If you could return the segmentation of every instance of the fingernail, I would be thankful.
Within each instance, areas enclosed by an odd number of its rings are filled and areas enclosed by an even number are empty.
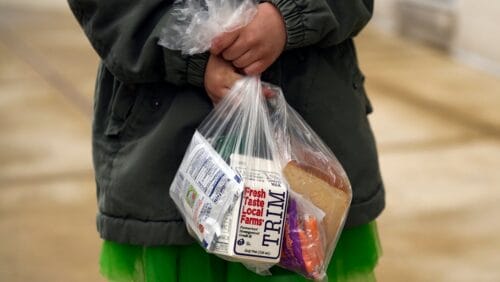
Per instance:
[[[274,93],[268,88],[263,88],[263,93],[266,98],[270,98],[272,97]]]

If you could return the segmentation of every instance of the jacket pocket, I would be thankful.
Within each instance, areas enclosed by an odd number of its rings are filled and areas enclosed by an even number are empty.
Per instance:
[[[133,121],[139,110],[140,101],[141,97],[136,90],[135,85],[123,83],[115,79],[113,86],[113,93],[111,102],[109,106],[109,118],[104,134],[109,137],[119,137],[126,130]]]
[[[373,112],[373,108],[371,103],[366,93],[366,91],[364,85],[365,81],[365,77],[361,71],[360,71],[359,67],[355,66],[352,81],[352,86],[354,90],[360,97],[365,107],[365,114],[369,114]]]

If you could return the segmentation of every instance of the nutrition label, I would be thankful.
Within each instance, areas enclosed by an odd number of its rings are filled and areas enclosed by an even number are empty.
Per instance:
[[[200,133],[196,132],[193,137],[170,189],[170,194],[180,209],[184,216],[186,221],[190,226],[198,238],[208,250],[213,248],[215,244],[214,240],[218,238],[223,239],[225,235],[220,233],[228,226],[223,226],[224,217],[239,200],[243,188],[241,177],[225,162]]]

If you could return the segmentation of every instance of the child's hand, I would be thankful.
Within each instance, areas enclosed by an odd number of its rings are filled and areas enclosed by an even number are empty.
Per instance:
[[[258,11],[254,19],[246,26],[235,31],[226,33],[214,39],[212,43],[211,53],[215,55],[221,54],[225,60],[231,61],[234,66],[242,70],[246,75],[256,75],[260,74],[268,68],[280,55],[283,51],[286,43],[286,31],[284,21],[279,11],[271,3],[263,3],[258,5]]]
[[[210,55],[206,68],[205,72],[204,81],[204,86],[207,93],[210,98],[215,105],[226,95],[228,91],[233,85],[236,81],[242,77],[230,63],[219,57],[214,55]]]

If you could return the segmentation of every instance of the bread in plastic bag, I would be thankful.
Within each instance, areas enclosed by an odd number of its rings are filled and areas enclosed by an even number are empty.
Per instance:
[[[276,93],[268,102],[276,140],[280,147],[279,151],[284,175],[290,190],[300,195],[322,211],[325,215],[322,220],[316,219],[316,222],[321,222],[318,229],[323,229],[325,235],[324,260],[318,261],[319,265],[309,269],[303,268],[297,272],[308,278],[319,280],[326,279],[326,271],[345,221],[352,197],[352,193],[350,183],[344,170],[332,152],[302,118],[286,101],[280,88],[267,85]],[[285,241],[290,239],[286,233]],[[287,264],[280,264],[286,268]],[[315,269],[311,273],[310,269]]]
[[[245,77],[237,82],[224,98],[207,117],[198,128],[190,144],[178,171],[170,188],[170,195],[183,217],[191,233],[208,252],[216,254],[228,260],[243,262],[247,268],[261,274],[268,273],[268,269],[279,262],[281,255],[281,246],[284,229],[288,191],[282,175],[279,154],[274,138],[274,134],[267,107],[259,79],[255,77]]]

